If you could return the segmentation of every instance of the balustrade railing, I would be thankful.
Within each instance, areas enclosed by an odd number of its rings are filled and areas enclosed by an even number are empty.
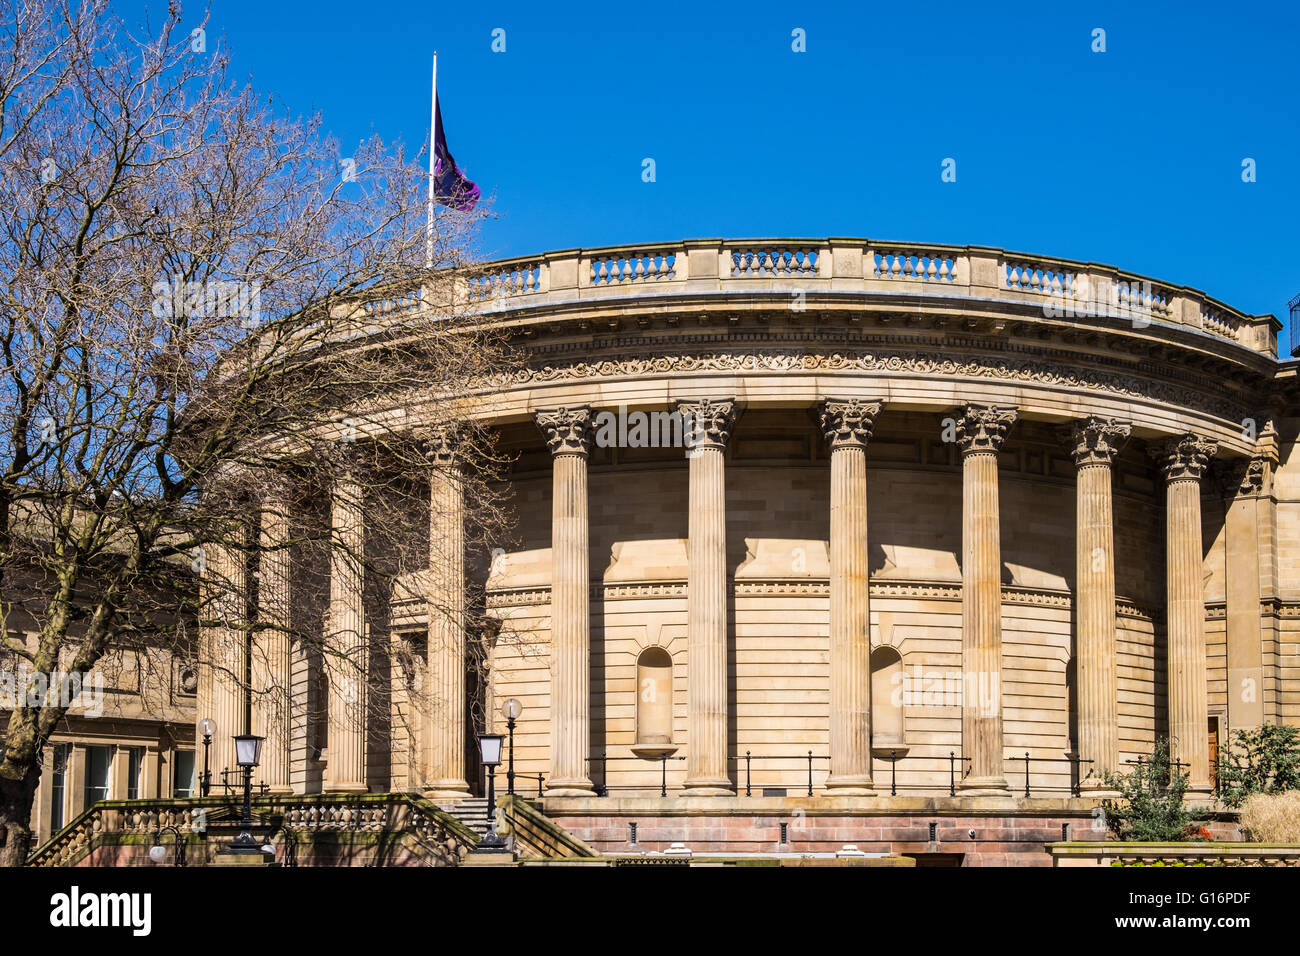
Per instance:
[[[836,291],[889,292],[922,287],[952,294],[1036,304],[1047,317],[1119,316],[1190,327],[1268,353],[1275,349],[1275,318],[1246,315],[1197,291],[1097,264],[1010,252],[990,247],[884,242],[864,239],[701,240],[566,251],[481,264],[457,281],[458,294],[470,305],[493,309],[596,295],[633,295],[650,286],[669,286],[693,292],[726,282],[797,280],[809,292],[823,283]],[[381,317],[421,306],[419,292],[402,293],[391,286],[364,305],[365,313]]]
[[[873,267],[870,273],[872,277],[883,279],[913,279],[930,282],[951,283],[957,281],[957,262],[954,254],[942,252],[875,251],[872,255]]]
[[[811,277],[817,275],[820,252],[814,248],[775,245],[733,249],[730,253],[731,265],[730,276],[734,278],[755,277]]]
[[[671,250],[662,250],[647,253],[631,252],[625,255],[604,255],[593,257],[590,261],[588,283],[592,286],[602,286],[670,280],[677,277],[676,266],[678,254]]]

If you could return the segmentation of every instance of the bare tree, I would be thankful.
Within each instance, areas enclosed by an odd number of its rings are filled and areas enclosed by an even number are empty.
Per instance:
[[[341,473],[362,473],[369,491],[366,543],[355,556],[386,601],[430,565],[429,542],[411,531],[428,526],[428,472],[455,468],[469,512],[469,543],[500,540],[506,519],[488,483],[497,460],[489,435],[459,429],[459,463],[430,460],[425,441],[467,418],[475,381],[512,361],[506,347],[463,306],[478,213],[445,212],[426,224],[423,164],[375,137],[346,155],[322,133],[320,120],[298,120],[268,96],[231,79],[222,45],[174,4],[162,25],[124,23],[104,1],[0,2],[0,193],[6,213],[0,245],[0,626],[6,654],[32,674],[61,674],[45,693],[27,694],[7,716],[0,769],[0,861],[17,865],[30,850],[29,822],[45,744],[68,714],[67,687],[126,648],[147,662],[196,653],[194,627],[249,642],[258,628],[282,628],[329,655],[306,583],[291,614],[253,615],[245,575],[276,552],[259,547],[259,514],[269,488],[294,516],[291,535],[277,540],[309,574],[343,546],[322,518],[322,496]],[[228,677],[249,686],[250,669]],[[197,588],[196,570],[216,586]],[[258,693],[288,695],[262,682]]]

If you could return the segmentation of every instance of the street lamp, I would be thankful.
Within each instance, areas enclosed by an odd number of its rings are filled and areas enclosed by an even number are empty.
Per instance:
[[[199,730],[203,736],[204,762],[203,775],[201,785],[201,795],[205,797],[209,795],[211,778],[209,766],[209,753],[212,736],[216,733],[217,727],[215,721],[209,717],[205,717],[199,723]]]
[[[237,854],[263,854],[261,847],[251,834],[251,782],[253,768],[259,765],[261,746],[264,738],[256,735],[246,734],[235,736],[236,764],[244,770],[244,793],[241,831],[226,852]]]
[[[502,713],[507,719],[507,726],[509,737],[509,749],[507,777],[509,795],[513,796],[515,792],[514,787],[514,780],[515,776],[513,755],[514,747],[514,736],[515,722],[522,713],[523,707],[520,701],[514,698],[506,699],[502,707]]]
[[[488,832],[478,844],[478,849],[494,852],[503,852],[506,848],[505,840],[496,830],[494,776],[496,767],[500,764],[503,735],[485,733],[478,736],[481,761],[488,771]]]
[[[166,848],[161,841],[163,831],[171,831],[174,835],[174,866],[183,867],[187,866],[184,840],[179,827],[172,825],[159,827],[155,834],[155,843],[148,852],[149,859],[156,864],[160,864],[165,861],[167,854]]]

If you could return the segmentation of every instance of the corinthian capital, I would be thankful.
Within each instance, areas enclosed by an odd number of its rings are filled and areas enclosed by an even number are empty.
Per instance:
[[[424,450],[430,464],[435,466],[444,468],[452,466],[456,460],[457,432],[455,426],[444,426],[433,429],[424,440]]]
[[[1210,460],[1218,451],[1217,443],[1188,432],[1183,436],[1152,443],[1149,447],[1149,453],[1159,466],[1167,481],[1184,480],[1200,480]]]
[[[1111,464],[1127,442],[1131,434],[1131,424],[1118,420],[1090,416],[1069,426],[1069,440],[1072,444],[1071,453],[1076,465],[1081,466],[1092,464]]]
[[[589,453],[593,438],[592,417],[591,409],[587,407],[562,408],[539,410],[536,414],[536,422],[543,434],[552,455],[575,454],[585,456]]]
[[[956,419],[956,439],[960,452],[964,455],[983,452],[997,452],[1001,447],[1010,428],[1018,419],[1015,407],[971,405],[965,406],[962,412]]]
[[[832,450],[844,447],[865,447],[872,437],[875,421],[882,409],[883,403],[851,399],[847,400],[829,400],[823,403],[819,411],[819,420],[825,439]]]
[[[1229,497],[1258,495],[1264,489],[1266,474],[1266,462],[1264,458],[1257,456],[1250,458],[1235,459],[1224,462],[1223,484],[1225,494]]]
[[[675,410],[683,417],[683,431],[689,435],[692,448],[709,447],[725,447],[739,414],[739,409],[735,400],[721,400],[703,399],[696,401],[679,401]]]

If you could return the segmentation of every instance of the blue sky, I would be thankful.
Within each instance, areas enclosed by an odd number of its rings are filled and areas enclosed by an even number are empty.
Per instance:
[[[484,252],[497,255],[688,237],[856,236],[983,245],[1104,262],[1203,290],[1245,311],[1282,313],[1300,286],[1300,69],[1300,6],[1287,3],[724,3],[577,5],[565,2],[499,3],[213,0],[210,33],[225,35],[236,69],[301,112],[318,111],[345,146],[372,132],[418,147],[427,134],[430,54],[439,50],[439,88],[447,137],[458,162],[495,202],[497,218],[484,229]],[[941,183],[941,162],[956,159],[957,182]],[[657,182],[641,181],[644,158],[655,159]],[[1091,51],[1095,28],[1106,30],[1106,53]],[[1257,163],[1257,182],[1241,181],[1246,157]],[[806,53],[791,51],[795,28],[806,31]],[[496,28],[505,30],[505,53],[491,51]]]

